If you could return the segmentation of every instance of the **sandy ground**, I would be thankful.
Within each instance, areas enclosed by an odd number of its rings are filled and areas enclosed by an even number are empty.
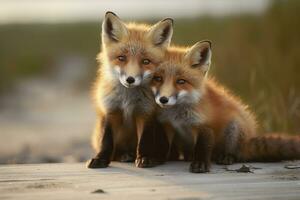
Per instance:
[[[126,199],[139,200],[143,199],[184,200],[235,200],[239,199],[256,200],[260,199],[263,200],[299,200],[300,194],[300,169],[287,169],[286,166],[299,166],[300,162],[264,163],[254,163],[248,164],[251,168],[252,173],[242,173],[234,171],[242,166],[242,164],[229,165],[227,171],[223,165],[213,165],[211,173],[201,174],[193,174],[188,172],[188,168],[189,164],[185,162],[172,162],[153,168],[143,169],[137,168],[132,164],[119,163],[113,162],[110,168],[103,169],[87,169],[83,163],[67,164],[57,164],[13,165],[0,166],[0,199],[20,199],[24,200],[57,199],[70,200],[81,199]]]
[[[0,163],[29,163],[52,162],[74,162],[83,161],[90,157],[92,153],[89,144],[89,139],[93,128],[95,116],[92,104],[88,90],[84,91],[81,86],[81,80],[86,77],[83,61],[77,58],[69,58],[61,62],[58,72],[49,74],[44,78],[25,80],[19,83],[14,93],[4,96],[0,96]]]

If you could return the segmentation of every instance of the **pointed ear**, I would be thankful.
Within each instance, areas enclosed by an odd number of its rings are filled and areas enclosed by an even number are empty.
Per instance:
[[[125,25],[115,13],[109,11],[107,12],[106,12],[104,20],[102,24],[102,38],[104,42],[118,42],[122,40],[124,38],[128,36],[128,31]]]
[[[148,33],[148,36],[152,42],[154,46],[168,47],[170,44],[173,33],[173,19],[169,18],[167,18],[165,19],[160,21],[151,27],[151,28]]]
[[[200,68],[206,72],[207,72],[211,63],[211,58],[212,54],[211,49],[211,42],[206,40],[204,41],[202,41],[198,42],[189,49],[185,56],[185,59],[187,59],[191,66],[191,67],[196,68]]]

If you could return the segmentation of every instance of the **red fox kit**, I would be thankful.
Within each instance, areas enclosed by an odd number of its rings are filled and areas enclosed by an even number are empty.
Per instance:
[[[166,50],[170,43],[173,31],[172,25],[173,23],[172,19],[167,18],[152,26],[131,23],[125,24],[113,12],[107,12],[102,25],[102,50],[98,57],[100,65],[97,78],[95,82],[93,93],[97,111],[97,122],[93,138],[93,147],[97,151],[97,155],[87,163],[89,168],[100,168],[108,166],[112,157],[117,160],[120,152],[129,152],[136,153],[136,165],[139,167],[150,167],[154,165],[151,159],[152,143],[151,134],[157,129],[154,117],[152,117],[156,106],[153,95],[149,86],[152,77],[151,74],[156,66],[162,61]]]
[[[256,121],[254,116],[242,102],[231,94],[223,87],[217,84],[213,79],[206,77],[211,61],[211,43],[208,41],[202,41],[187,49],[181,48],[170,47],[165,57],[165,61],[159,65],[154,74],[151,85],[154,94],[156,102],[161,108],[159,115],[159,121],[163,122],[170,144],[172,142],[175,131],[188,140],[191,135],[193,158],[189,171],[196,173],[205,172],[209,171],[211,156],[220,164],[230,164],[235,161],[271,161],[287,159],[300,159],[300,137],[291,137],[275,135],[263,136],[258,136],[256,132]]]

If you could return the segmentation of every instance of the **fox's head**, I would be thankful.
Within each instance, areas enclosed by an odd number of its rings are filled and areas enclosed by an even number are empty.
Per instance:
[[[169,18],[160,21],[153,26],[149,26],[141,24],[135,24],[131,23],[127,24],[123,23],[117,15],[111,12],[107,12],[102,25],[102,52],[103,52],[101,61],[105,62],[104,65],[108,66],[109,73],[119,80],[125,87],[129,88],[141,85],[142,84],[151,80],[153,71],[160,63],[163,59],[166,50],[170,43],[173,31],[173,20]]]
[[[203,86],[204,81],[211,62],[211,41],[202,41],[197,43],[189,49],[186,49],[170,47],[166,53],[164,61],[157,67],[152,79],[151,83],[151,87],[155,96],[155,101],[159,106],[164,107],[172,106],[176,104],[187,103],[194,103],[198,102],[202,94]]]

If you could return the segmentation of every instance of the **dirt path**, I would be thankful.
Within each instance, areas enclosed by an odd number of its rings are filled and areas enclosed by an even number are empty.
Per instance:
[[[300,169],[288,169],[284,167],[287,165],[300,165],[300,162],[278,163],[251,163],[253,173],[240,173],[231,170],[239,169],[242,165],[236,164],[229,167],[229,171],[224,169],[224,166],[213,165],[212,172],[207,174],[193,174],[188,172],[188,168],[189,164],[184,162],[171,162],[171,163],[153,168],[145,169],[136,168],[133,164],[112,163],[111,167],[104,169],[98,169],[92,170],[85,167],[84,163],[70,164],[50,164],[28,165],[4,165],[0,166],[0,199],[20,199],[24,200],[47,199],[117,199],[130,199],[134,200],[147,199],[197,200],[212,199],[228,200],[243,199],[261,199],[265,200],[272,199],[299,200],[300,194]]]

